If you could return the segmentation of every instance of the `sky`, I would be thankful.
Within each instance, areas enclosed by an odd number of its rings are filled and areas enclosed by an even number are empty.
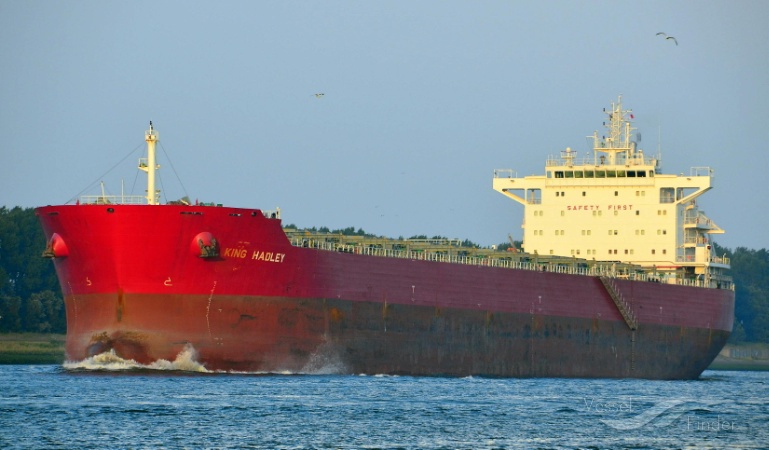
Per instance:
[[[727,233],[714,238],[724,247],[769,248],[769,25],[769,1],[386,1],[22,1],[0,0],[0,157],[0,205],[30,207],[74,201],[80,195],[101,192],[142,194],[147,184],[135,167],[145,148],[144,133],[151,119],[160,137],[160,173],[164,200],[181,198],[268,210],[280,206],[284,224],[336,228],[352,227],[388,237],[423,235],[467,239],[485,246],[522,238],[522,206],[491,189],[494,169],[511,169],[520,176],[544,173],[545,159],[569,147],[581,154],[591,149],[585,137],[602,128],[603,110],[621,95],[625,107],[632,109],[645,153],[661,152],[664,173],[688,173],[691,167],[710,166],[715,172],[714,188],[697,199],[701,209]],[[678,44],[657,35],[658,31],[677,38]]]

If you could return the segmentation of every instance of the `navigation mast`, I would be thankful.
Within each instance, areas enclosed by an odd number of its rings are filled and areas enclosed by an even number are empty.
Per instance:
[[[632,117],[632,110],[623,110],[621,103],[621,96],[619,96],[617,103],[612,103],[611,111],[603,110],[608,116],[609,122],[605,124],[609,135],[599,139],[597,130],[593,135],[594,143],[594,159],[598,162],[598,153],[604,153],[608,155],[608,161],[605,162],[610,165],[624,164],[634,156],[635,149],[631,139],[632,132],[636,129],[630,126],[630,122],[626,116]],[[621,162],[617,159],[619,154],[624,154]]]

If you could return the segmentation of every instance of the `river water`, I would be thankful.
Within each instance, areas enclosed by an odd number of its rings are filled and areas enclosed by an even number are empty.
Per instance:
[[[769,448],[769,372],[706,371],[697,381],[449,378],[318,374],[248,374],[210,373],[190,360],[145,367],[114,358],[63,365],[0,366],[0,449],[202,448],[223,449],[475,449],[625,448],[642,449],[692,448]]]

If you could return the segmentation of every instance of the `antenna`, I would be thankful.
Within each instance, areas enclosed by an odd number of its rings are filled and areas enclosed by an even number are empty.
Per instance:
[[[661,125],[658,118],[658,153],[657,155],[658,159],[661,159]]]

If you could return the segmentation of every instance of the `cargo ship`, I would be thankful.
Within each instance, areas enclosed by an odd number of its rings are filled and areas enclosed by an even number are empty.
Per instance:
[[[606,112],[606,136],[593,135],[593,149],[580,156],[569,148],[546,159],[545,174],[519,177],[511,170],[494,170],[492,188],[524,206],[523,248],[478,248],[447,239],[394,239],[324,233],[283,227],[280,209],[239,208],[181,200],[162,203],[156,184],[158,132],[151,123],[145,134],[147,156],[139,159],[139,169],[147,173],[147,196],[83,196],[74,203],[36,208],[48,242],[43,255],[53,260],[65,302],[67,322],[66,359],[77,362],[106,352],[142,364],[173,360],[186,351],[208,370],[227,372],[381,374],[447,376],[696,379],[723,347],[733,327],[734,291],[727,258],[715,254],[709,236],[724,232],[698,208],[697,198],[712,187],[713,170],[695,167],[689,175],[663,174],[659,156],[646,156],[633,139],[632,112],[621,107],[621,96]]]

